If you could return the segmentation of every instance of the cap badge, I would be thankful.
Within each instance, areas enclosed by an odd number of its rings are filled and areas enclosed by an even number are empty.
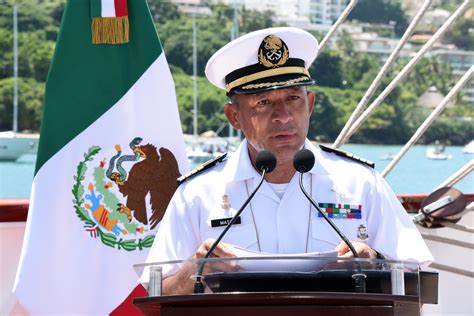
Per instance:
[[[258,59],[260,64],[268,68],[272,68],[282,66],[287,62],[289,55],[288,47],[281,39],[274,35],[267,35],[263,40],[259,48]]]
[[[222,197],[222,201],[221,205],[222,209],[227,210],[229,210],[231,206],[229,202],[228,197],[225,193]]]
[[[360,240],[364,240],[368,239],[368,235],[366,225],[365,227],[362,223],[358,228],[357,237]]]

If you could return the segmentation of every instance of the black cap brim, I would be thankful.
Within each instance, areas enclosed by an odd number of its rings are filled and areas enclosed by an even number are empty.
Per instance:
[[[227,93],[228,97],[234,94],[251,94],[265,91],[300,86],[304,86],[313,85],[316,83],[313,79],[303,75],[297,74],[287,74],[284,75],[269,77],[257,80],[238,87],[236,87]]]

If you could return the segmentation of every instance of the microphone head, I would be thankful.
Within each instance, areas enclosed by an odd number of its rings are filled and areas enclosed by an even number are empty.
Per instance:
[[[315,159],[314,155],[310,150],[306,149],[302,149],[296,153],[294,157],[293,162],[294,167],[297,171],[301,173],[305,173],[312,169],[315,163]]]
[[[272,172],[275,168],[277,163],[275,155],[269,151],[265,150],[262,150],[257,154],[255,164],[258,171],[262,171],[265,170],[267,174],[268,173]]]

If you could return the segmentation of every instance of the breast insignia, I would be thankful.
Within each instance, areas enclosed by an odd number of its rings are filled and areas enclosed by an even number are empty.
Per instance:
[[[369,236],[368,237],[367,227],[362,224],[358,226],[357,237],[358,239],[363,241],[367,240]]]
[[[224,153],[224,154],[208,161],[198,166],[197,167],[186,174],[178,178],[177,177],[177,182],[178,186],[180,185],[188,179],[193,177],[201,172],[206,170],[226,160],[227,156],[227,153]]]
[[[229,202],[228,195],[226,194],[225,193],[222,197],[222,203],[221,205],[222,209],[226,210],[226,211],[230,209],[231,206]]]
[[[338,156],[344,157],[363,164],[367,165],[372,168],[375,168],[375,163],[369,160],[364,159],[360,157],[353,155],[352,153],[322,145],[318,145],[323,151],[336,154]]]

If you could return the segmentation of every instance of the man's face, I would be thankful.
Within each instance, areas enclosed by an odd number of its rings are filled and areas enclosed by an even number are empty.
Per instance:
[[[247,94],[235,95],[232,104],[226,104],[224,109],[227,117],[234,128],[242,130],[249,144],[249,150],[252,159],[255,159],[256,154],[263,149],[268,150],[275,154],[279,164],[293,160],[293,156],[302,146],[307,135],[310,117],[314,103],[314,93],[306,91],[305,87],[292,87],[251,94]]]

